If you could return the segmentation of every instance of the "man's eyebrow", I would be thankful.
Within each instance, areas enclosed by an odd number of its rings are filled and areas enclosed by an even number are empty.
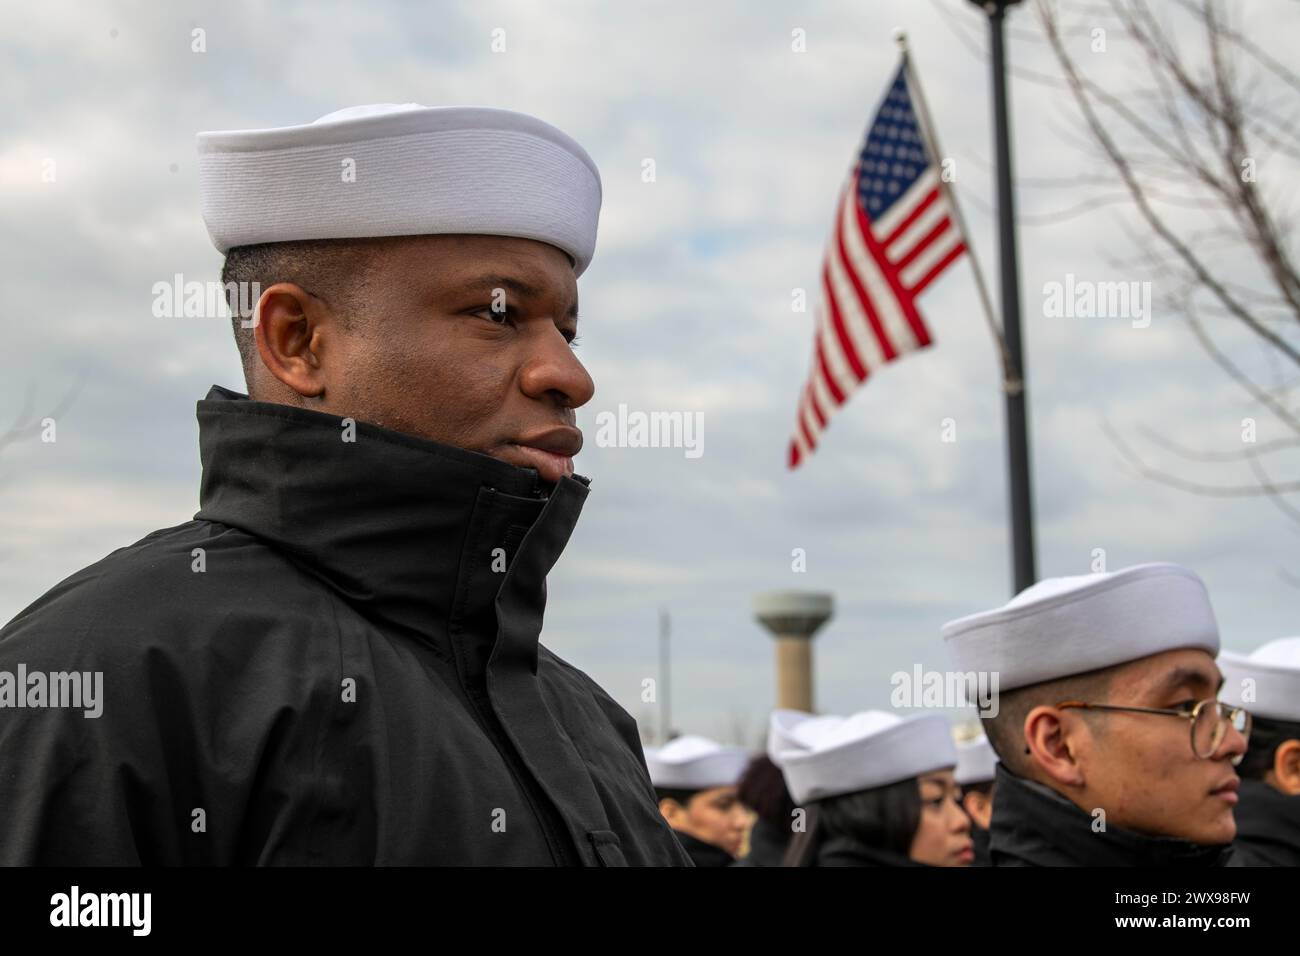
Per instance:
[[[1189,686],[1194,689],[1199,688],[1210,688],[1213,682],[1207,678],[1203,671],[1194,667],[1180,666],[1168,673],[1160,682],[1157,687],[1157,697],[1163,697],[1171,693],[1181,686]]]
[[[486,292],[499,288],[504,288],[511,294],[524,298],[542,298],[548,294],[544,289],[516,276],[501,274],[487,274],[478,276],[447,290],[445,294],[451,297],[457,297],[469,295],[479,292]],[[576,298],[565,313],[566,317],[576,317],[578,313],[578,304]]]

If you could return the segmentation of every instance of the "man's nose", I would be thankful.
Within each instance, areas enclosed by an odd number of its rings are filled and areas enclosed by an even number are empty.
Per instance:
[[[1230,722],[1227,722],[1224,739],[1219,748],[1224,757],[1234,757],[1247,751],[1248,747],[1248,741],[1245,735]]]
[[[521,389],[531,397],[543,401],[548,395],[563,407],[576,408],[585,405],[594,395],[595,387],[593,379],[579,360],[561,331],[552,324],[547,322],[547,327],[529,339],[530,353],[525,360],[521,375]]]

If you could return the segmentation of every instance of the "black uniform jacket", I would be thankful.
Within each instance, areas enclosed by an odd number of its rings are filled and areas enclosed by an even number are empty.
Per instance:
[[[1230,845],[1199,845],[1186,840],[1148,835],[1110,825],[1101,833],[1093,829],[1094,817],[1052,789],[1014,774],[1001,763],[997,764],[993,811],[990,828],[990,853],[992,866],[1187,867],[1226,865],[1231,855]]]
[[[791,832],[788,824],[784,826],[764,818],[758,818],[752,828],[749,837],[749,852],[732,865],[740,867],[782,867]]]
[[[821,842],[818,848],[814,865],[818,867],[923,867],[927,865],[918,862],[903,854],[881,848],[867,845],[858,840],[842,836],[829,837]]]
[[[987,867],[991,865],[989,855],[990,831],[972,822],[971,834],[975,859],[972,865],[976,867]]]
[[[1261,780],[1242,780],[1239,792],[1240,801],[1233,811],[1237,827],[1232,866],[1300,866],[1300,795],[1286,795]]]
[[[676,831],[675,835],[679,842],[690,857],[696,867],[718,868],[732,866],[736,862],[734,857],[723,848],[701,840],[683,831]]]
[[[568,541],[589,490],[586,478],[566,478],[547,496],[536,471],[371,425],[246,397],[216,386],[198,406],[202,466],[201,509],[191,522],[153,533],[59,583],[0,630],[0,671],[102,673],[102,715],[66,707],[0,707],[0,864],[316,864],[691,865],[658,811],[634,720],[590,678],[539,644],[548,574]]]

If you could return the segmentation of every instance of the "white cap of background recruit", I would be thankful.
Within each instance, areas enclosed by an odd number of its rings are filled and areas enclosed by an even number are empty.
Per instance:
[[[1289,637],[1268,642],[1247,656],[1224,650],[1217,661],[1224,680],[1219,696],[1224,702],[1245,708],[1253,714],[1276,720],[1300,722],[1300,637]]]
[[[963,785],[987,782],[994,780],[998,758],[987,738],[983,733],[976,737],[956,743],[957,755],[957,763],[954,775],[956,784]]]
[[[766,751],[769,758],[779,765],[778,754],[785,750],[799,750],[804,748],[802,741],[821,724],[836,725],[843,719],[835,716],[819,716],[801,711],[789,709],[775,709],[770,716]],[[802,728],[799,737],[794,736],[795,728]]]
[[[686,735],[674,739],[663,746],[645,748],[645,757],[653,785],[660,788],[690,790],[700,790],[731,786],[738,783],[749,762],[749,753],[743,748],[722,745],[701,736]]]
[[[600,173],[588,153],[566,133],[533,116],[508,110],[474,106],[426,107],[415,104],[379,104],[342,109],[308,124],[268,129],[200,132],[197,136],[201,211],[213,244],[223,254],[235,246],[282,241],[443,234],[478,234],[520,237],[546,242],[566,252],[579,276],[593,258],[602,196]]]
[[[803,715],[802,721],[788,716],[783,719],[781,748],[772,758],[782,770],[789,792],[797,804],[878,787],[956,765],[957,756],[948,721],[943,715],[926,715],[905,719],[883,711],[866,711],[843,717]],[[797,713],[784,710],[785,716]]]
[[[1167,563],[1147,563],[1108,573],[1046,579],[1024,590],[1003,607],[953,620],[941,629],[955,671],[998,673],[1000,689],[1004,691],[1084,673],[1175,649],[1199,648],[1214,656],[1219,653],[1219,631],[1206,588],[1200,578],[1187,568]]]

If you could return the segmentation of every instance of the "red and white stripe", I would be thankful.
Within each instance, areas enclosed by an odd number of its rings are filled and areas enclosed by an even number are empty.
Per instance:
[[[905,354],[931,344],[932,338],[916,307],[915,298],[967,249],[934,166],[930,166],[876,223],[870,221],[858,198],[856,168],[842,191],[822,270],[811,370],[799,402],[796,426],[789,452],[789,468],[796,468],[815,448],[832,415],[875,369]]]

